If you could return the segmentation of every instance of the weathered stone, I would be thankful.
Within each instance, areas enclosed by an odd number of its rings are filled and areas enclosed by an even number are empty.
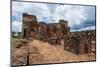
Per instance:
[[[37,19],[35,15],[31,15],[23,13],[25,14],[23,14],[23,18],[22,31],[22,38],[26,38],[27,39],[31,37],[34,37],[36,33],[38,28],[38,24]],[[33,33],[34,33],[34,34],[33,35]]]
[[[42,22],[38,23],[37,20],[36,16],[34,15],[32,15],[26,14],[24,12],[23,17],[23,33],[22,31],[23,38],[28,39],[37,39],[42,41],[51,43],[52,44],[61,44],[61,39],[64,39],[64,49],[67,50],[68,50],[75,53],[80,54],[87,53],[91,53],[92,49],[92,46],[90,46],[94,44],[92,43],[91,42],[91,41],[95,41],[96,39],[96,34],[95,30],[76,32],[70,32],[70,27],[68,25],[68,21],[62,20],[64,19],[59,20],[59,22],[57,23],[52,23],[46,24],[48,23]]]
[[[67,50],[68,50],[75,53],[80,54],[91,53],[92,51],[91,37],[91,33],[88,34],[87,32],[77,32],[79,33],[74,33],[70,35],[70,36],[65,38],[64,41],[64,49]]]

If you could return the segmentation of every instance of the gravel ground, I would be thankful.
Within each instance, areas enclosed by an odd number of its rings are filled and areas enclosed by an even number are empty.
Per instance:
[[[23,46],[20,48],[18,48],[12,47],[12,60],[14,61],[12,61],[14,65],[18,64],[22,65],[27,64],[28,61],[28,64],[38,64],[51,63],[55,63],[68,62],[72,62],[87,61],[92,61],[96,60],[96,59],[95,53],[85,54],[77,55],[71,52],[64,50],[63,44],[61,45],[52,45],[47,42],[44,43],[44,42],[38,40],[34,40],[31,42],[29,42],[28,46]],[[26,57],[29,56],[28,58]]]

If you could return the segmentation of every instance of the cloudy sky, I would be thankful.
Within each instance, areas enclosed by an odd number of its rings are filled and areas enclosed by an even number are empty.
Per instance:
[[[54,4],[40,3],[24,2],[14,2],[13,0],[12,5],[12,31],[15,32],[19,32],[21,31],[22,23],[22,14],[24,13],[33,14],[31,15],[36,15],[39,22],[42,21],[46,22],[47,23],[56,23],[60,20],[58,19],[63,19],[68,21],[68,25],[69,25],[71,29],[70,31],[79,31],[90,30],[94,30],[95,28],[95,7],[93,6],[89,6],[73,5],[68,5]]]

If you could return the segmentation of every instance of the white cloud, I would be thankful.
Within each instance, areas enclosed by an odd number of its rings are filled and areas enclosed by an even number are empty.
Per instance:
[[[73,5],[75,6],[71,5],[66,5],[64,6],[60,6],[56,8],[55,15],[55,20],[59,20],[61,18],[67,20],[68,20],[69,24],[69,26],[73,26],[75,24],[81,24],[83,20],[84,21],[85,21],[87,17],[86,16],[87,14],[85,12],[85,7],[83,6],[77,6]]]
[[[60,19],[62,19],[60,18],[68,20],[70,24],[69,23],[70,26],[75,23],[78,24],[83,20],[85,20],[86,19],[84,10],[85,10],[83,6],[79,6],[65,5],[63,6],[62,4],[61,6],[59,5],[56,6],[55,4],[53,5],[57,7],[55,7],[51,6],[52,5],[51,4],[46,5],[48,4],[41,3],[34,3],[20,2],[21,3],[17,2],[13,2],[13,9],[12,7],[13,11],[13,15],[14,15],[18,16],[16,15],[21,14],[24,12],[31,14],[33,14],[37,16],[39,21],[43,21],[45,19],[41,19],[44,17],[48,17],[49,18],[49,22],[53,22],[52,21],[56,22]],[[50,5],[50,6],[47,6],[49,5]],[[52,12],[53,10],[53,14]],[[21,16],[20,17],[21,19]]]
[[[37,16],[39,21],[42,21],[43,20],[42,17],[47,16],[47,17],[50,16],[49,10],[46,5],[47,4],[40,3],[36,3],[22,2],[12,2],[12,6],[13,4],[12,9],[12,15],[13,15],[20,18],[19,20],[22,21],[21,17],[22,19],[22,13],[26,13],[36,15]]]
[[[79,24],[77,25],[81,25],[85,21],[89,19],[91,20],[92,17],[93,19],[92,15],[89,15],[89,12],[91,9],[91,13],[90,14],[94,13],[92,11],[93,10],[94,10],[93,8],[89,9],[88,8],[87,6],[83,6],[71,5],[65,5],[53,4],[39,3],[24,2],[12,2],[12,16],[14,16],[18,18],[17,22],[21,23],[22,21],[22,13],[24,13],[24,12],[29,14],[36,15],[38,20],[39,21],[43,21],[49,23],[56,23],[60,20],[58,19],[63,19],[68,21],[69,23],[67,24],[71,27],[74,27],[72,26]],[[90,16],[91,16],[91,18],[87,18]]]
[[[21,22],[13,21],[12,24],[12,31],[15,32],[20,32],[22,28],[22,23]]]
[[[95,29],[95,26],[88,26],[90,27],[85,27],[80,29],[80,31],[83,30],[91,30]]]
[[[72,32],[77,31],[83,31],[90,30],[94,30],[95,28],[95,26],[90,26],[88,27],[83,27],[78,30],[71,30]]]

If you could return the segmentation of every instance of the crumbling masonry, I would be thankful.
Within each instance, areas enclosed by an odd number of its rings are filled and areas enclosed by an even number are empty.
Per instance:
[[[92,44],[95,44],[91,42],[93,41],[97,40],[95,39],[96,37],[95,30],[88,31],[74,32],[70,32],[70,27],[68,27],[68,21],[62,20],[62,19],[58,21],[60,22],[56,23],[48,23],[48,24],[44,22],[39,22],[37,21],[37,17],[35,15],[31,15],[24,13],[23,14],[23,18],[22,33],[22,38],[27,39],[37,39],[42,41],[51,43],[53,45],[61,45],[61,40],[65,41],[64,42],[64,50],[67,50],[77,54],[82,54],[91,53],[92,51]],[[95,53],[95,50],[94,51]]]

